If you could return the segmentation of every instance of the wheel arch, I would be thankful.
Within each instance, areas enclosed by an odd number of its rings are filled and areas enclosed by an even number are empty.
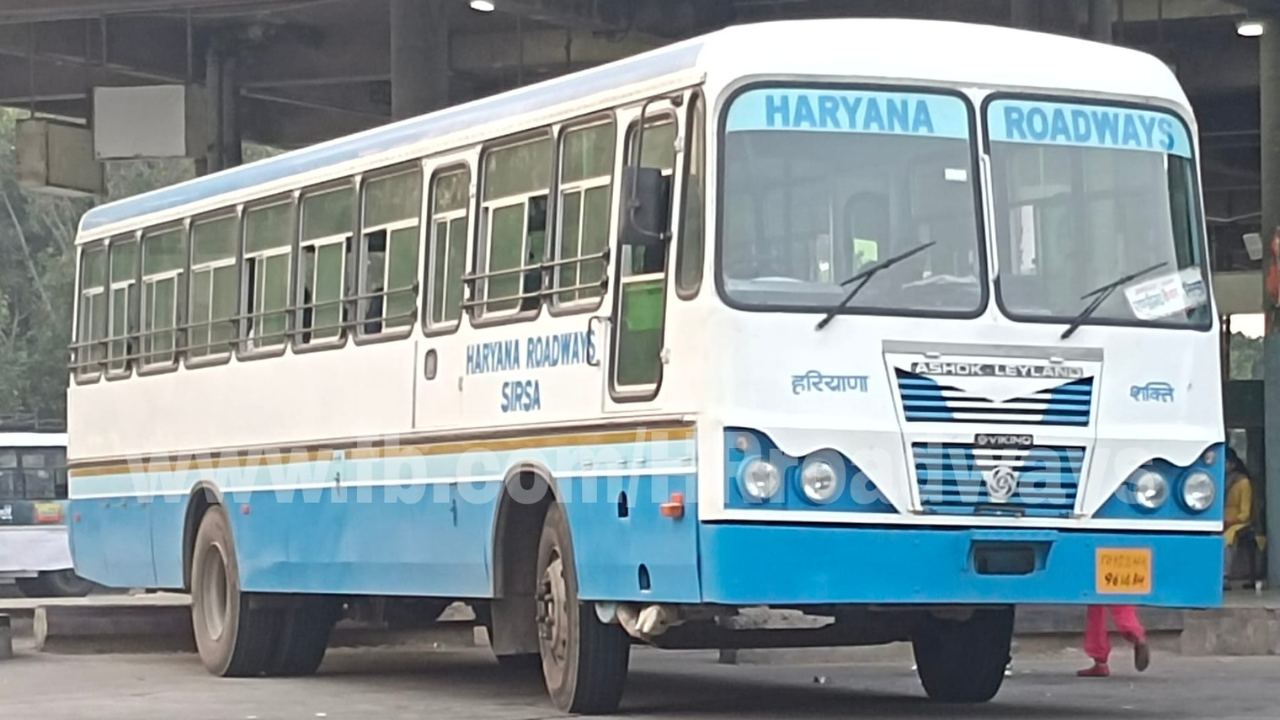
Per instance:
[[[191,591],[191,575],[196,537],[201,523],[205,515],[211,507],[225,505],[222,491],[211,482],[202,481],[193,488],[189,496],[184,521],[182,555],[183,589],[187,591]]]
[[[553,473],[544,465],[536,462],[521,462],[509,469],[504,478],[495,515],[492,539],[492,593],[494,598],[501,598],[509,594],[523,594],[521,590],[532,592],[533,575],[528,576],[528,588],[523,587],[522,575],[515,570],[521,567],[533,567],[537,558],[537,542],[547,510],[553,504],[563,501]],[[531,538],[532,542],[519,542]]]

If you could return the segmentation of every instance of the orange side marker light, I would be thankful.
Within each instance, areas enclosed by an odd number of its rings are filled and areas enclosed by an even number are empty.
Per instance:
[[[671,494],[669,502],[660,505],[660,512],[663,517],[674,519],[680,519],[684,517],[685,511],[685,498],[683,492],[675,492]]]

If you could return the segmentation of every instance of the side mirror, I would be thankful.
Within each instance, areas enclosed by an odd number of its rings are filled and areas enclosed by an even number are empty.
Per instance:
[[[623,189],[625,200],[622,210],[623,216],[620,225],[620,241],[622,245],[652,248],[662,247],[669,238],[671,195],[671,180],[657,168],[626,166],[623,173]]]

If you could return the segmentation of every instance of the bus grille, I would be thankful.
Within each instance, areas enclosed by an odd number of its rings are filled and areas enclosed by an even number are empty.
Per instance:
[[[1025,397],[999,402],[977,396],[960,389],[941,385],[933,379],[898,369],[897,380],[902,399],[905,418],[908,422],[950,422],[1074,426],[1087,426],[1090,418],[1094,382],[1092,377],[1078,380],[1037,392]]]
[[[1021,450],[997,450],[979,449],[967,444],[932,444],[918,443],[913,445],[913,456],[922,505],[926,512],[950,514],[1008,514],[1061,517],[1070,515],[1075,507],[1085,453],[1083,447],[1037,447]],[[1015,490],[1007,502],[995,503],[988,494],[986,477],[1001,466],[1011,469],[1018,479]]]

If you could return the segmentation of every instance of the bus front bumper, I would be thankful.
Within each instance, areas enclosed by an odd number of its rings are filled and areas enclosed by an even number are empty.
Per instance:
[[[731,605],[888,604],[1127,604],[1163,607],[1208,608],[1222,605],[1223,542],[1219,535],[1193,534],[871,527],[704,523],[700,529],[700,575],[704,602]]]

